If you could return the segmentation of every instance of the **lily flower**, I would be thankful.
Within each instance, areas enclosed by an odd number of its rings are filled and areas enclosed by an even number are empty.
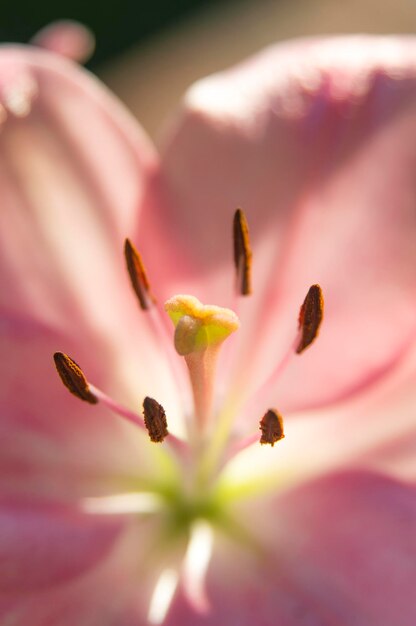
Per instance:
[[[57,53],[32,47],[6,46],[0,50],[0,264],[1,288],[0,623],[15,626],[253,625],[266,626],[409,626],[416,623],[416,495],[415,491],[416,257],[416,43],[413,38],[357,37],[301,40],[272,47],[238,66],[192,85],[156,149],[135,121],[97,79]],[[79,58],[75,44],[54,46],[51,32],[43,36],[49,48],[70,49],[71,58]]]

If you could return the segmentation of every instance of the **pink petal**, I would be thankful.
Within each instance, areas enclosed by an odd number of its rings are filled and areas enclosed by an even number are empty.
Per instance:
[[[346,467],[359,467],[368,471],[378,471],[403,481],[416,481],[416,425],[414,417],[416,413],[415,374],[416,368],[416,347],[412,353],[380,384],[337,405],[303,412],[284,419],[285,437],[274,448],[258,445],[260,435],[255,415],[246,415],[246,427],[253,435],[257,433],[255,443],[241,452],[226,466],[222,478],[225,482],[238,483],[248,481],[249,485],[257,481],[270,492],[293,488],[313,478]],[[265,398],[265,406],[270,398]]]
[[[171,273],[171,282],[177,280],[177,267],[183,272],[181,291],[188,290],[205,299],[221,304],[229,303],[232,281],[231,258],[231,220],[234,209],[241,205],[248,215],[254,250],[254,291],[250,329],[240,361],[246,370],[249,363],[260,381],[293,340],[299,307],[310,284],[320,282],[326,298],[325,320],[318,343],[296,359],[275,394],[283,411],[331,402],[371,382],[392,367],[415,338],[416,250],[414,245],[415,145],[416,43],[410,38],[358,37],[308,40],[272,47],[239,67],[199,82],[190,91],[163,154],[161,176],[170,205],[143,217],[149,225],[168,219],[176,247],[182,247]],[[253,358],[254,341],[258,352]]]
[[[287,556],[291,563],[288,570],[300,584],[304,584],[318,603],[330,598],[333,611],[346,616],[353,623],[357,613],[363,622],[404,625],[415,622],[416,616],[416,605],[411,583],[416,573],[416,537],[414,530],[416,519],[416,497],[415,485],[398,482],[379,475],[361,473],[357,471],[328,477],[311,485],[307,485],[290,495],[281,505],[287,512],[282,515],[282,527],[291,528],[291,535],[286,545]],[[299,559],[305,564],[299,569]],[[325,596],[321,593],[326,585]]]
[[[97,588],[91,585],[77,586],[74,590],[73,586],[55,589],[47,594],[32,594],[16,601],[4,603],[4,607],[0,604],[0,618],[4,618],[4,624],[9,620],[15,626],[25,626],[29,623],[33,626],[74,626],[103,626],[136,626],[136,624],[146,624],[137,620],[138,609],[123,605],[124,597],[114,596],[114,585],[107,579],[107,585],[101,589],[101,593],[97,593]]]
[[[24,587],[24,576],[18,593],[0,592],[0,623],[10,622],[15,626],[25,626],[29,623],[33,626],[98,626],[134,626],[145,623],[149,599],[157,574],[153,570],[153,563],[144,557],[155,540],[153,532],[155,528],[154,520],[135,520],[129,526],[123,524],[123,531],[100,561],[93,563],[79,575],[63,577],[46,585],[34,587],[30,590]],[[114,522],[97,523],[97,519],[89,521],[80,517],[76,527],[80,535],[79,546],[83,537],[82,532],[87,536],[88,530],[95,525],[99,536],[101,526],[111,528]],[[68,527],[56,516],[63,539]],[[46,560],[42,566],[42,576],[46,578],[49,574]],[[58,556],[64,556],[65,546],[58,546]],[[65,564],[62,563],[58,572],[64,573]],[[94,543],[99,544],[99,537]]]
[[[138,307],[130,286],[123,257],[123,239],[134,232],[148,177],[156,162],[153,148],[120,106],[94,78],[65,60],[41,50],[17,48],[2,48],[0,55],[1,150],[0,185],[2,204],[0,219],[0,314],[2,354],[10,354],[11,368],[4,361],[6,371],[0,394],[0,403],[10,425],[19,413],[19,422],[43,423],[45,429],[67,432],[72,415],[77,412],[88,420],[91,413],[70,397],[56,391],[59,382],[51,364],[53,351],[65,350],[84,367],[92,383],[100,384],[117,399],[138,409],[146,393],[157,397],[161,403],[174,405],[175,397],[169,372],[162,358],[159,339],[153,336]]]
[[[83,328],[93,320],[97,331],[105,329],[105,323],[112,315],[108,305],[112,296],[114,308],[123,310],[130,294],[121,289],[127,284],[121,259],[123,238],[133,227],[142,195],[145,177],[153,159],[151,149],[134,126],[103,89],[85,73],[57,57],[35,50],[3,49],[0,58],[1,91],[6,106],[15,101],[24,80],[32,82],[33,87],[27,115],[16,116],[10,111],[1,133],[3,167],[0,183],[4,200],[2,215],[2,274],[4,307],[10,311],[28,310],[39,319],[74,328],[75,316],[82,316]],[[114,294],[123,296],[114,302]]]
[[[367,626],[372,623],[387,626],[408,626],[416,621],[416,603],[414,597],[413,583],[416,573],[416,507],[415,488],[374,474],[347,472],[319,480],[275,501],[275,506],[267,511],[258,506],[252,513],[253,530],[265,549],[264,558],[238,548],[223,545],[212,565],[209,588],[213,612],[205,619],[193,614],[180,597],[176,603],[166,625],[179,624],[196,626],[204,624],[234,623],[243,626],[255,624],[263,626]]]
[[[0,411],[2,418],[0,422],[0,492],[5,493],[39,493],[60,498],[71,499],[94,493],[111,493],[125,487],[126,480],[145,476],[151,462],[152,449],[136,431],[100,405],[89,405],[72,396],[63,386],[56,372],[52,357],[57,345],[70,352],[80,350],[79,356],[87,373],[91,371],[98,383],[111,384],[104,364],[99,368],[86,346],[80,346],[74,338],[31,321],[14,317],[7,323],[4,317],[0,329],[0,341],[5,358],[0,361]],[[138,450],[143,443],[143,447],[138,463]]]
[[[75,510],[51,504],[33,502],[5,501],[0,504],[0,594],[13,593],[23,594],[59,584],[79,575],[92,568],[108,554],[122,527],[121,523],[83,515]]]

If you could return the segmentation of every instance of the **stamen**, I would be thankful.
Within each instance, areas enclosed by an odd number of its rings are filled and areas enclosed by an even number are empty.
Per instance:
[[[151,291],[150,286],[142,259],[139,253],[128,238],[125,241],[124,250],[127,268],[130,277],[131,283],[139,302],[140,306],[144,311],[152,307],[156,300]]]
[[[222,415],[223,431],[217,430],[221,435],[214,451],[218,458],[220,449],[225,445],[231,426],[231,422],[228,416],[237,414],[239,412],[247,416],[253,414],[260,403],[270,396],[274,391],[280,377],[293,362],[296,358],[296,353],[300,354],[304,350],[312,343],[317,336],[323,317],[324,300],[321,288],[317,284],[311,286],[301,308],[299,316],[299,327],[296,333],[296,337],[291,340],[283,356],[270,374],[249,398],[244,393],[244,386],[235,393],[231,393]],[[240,451],[251,445],[258,440],[258,435],[252,434],[247,437],[233,444],[227,453],[227,459],[231,458]]]
[[[300,309],[299,318],[299,331],[301,331],[301,336],[300,341],[296,349],[296,353],[298,354],[302,353],[305,349],[311,345],[318,335],[323,316],[324,302],[321,287],[317,284],[311,286]]]
[[[140,429],[149,433],[148,429],[142,416],[137,414],[128,408],[115,401],[95,386],[90,383],[90,388],[97,399],[101,403],[114,413],[119,416],[139,427]],[[188,448],[186,443],[173,434],[169,433],[169,438],[167,442],[172,449],[173,449],[185,459],[188,453]]]
[[[166,416],[163,407],[155,400],[149,397],[144,397],[143,406],[144,422],[152,442],[163,442],[168,433]]]
[[[252,255],[249,238],[249,233],[247,221],[244,213],[241,209],[237,209],[234,215],[233,226],[234,257],[234,261],[236,272],[236,278],[237,292],[241,295],[249,295],[251,292],[251,263]]]
[[[54,355],[55,366],[62,381],[69,391],[78,398],[91,404],[98,404],[98,399],[91,391],[87,380],[78,364],[67,355],[61,352],[56,352]]]
[[[273,447],[276,442],[284,438],[283,420],[281,415],[274,409],[269,409],[260,421],[260,429],[262,433],[260,440],[260,444],[269,444]]]
[[[270,444],[273,448],[275,443],[285,438],[283,424],[283,419],[280,413],[274,409],[269,409],[260,421],[260,429],[262,433],[260,440],[260,444]],[[258,431],[257,431],[238,439],[231,444],[225,454],[222,461],[222,467],[224,467],[227,463],[241,452],[259,441]]]
[[[101,403],[113,412],[145,430],[145,425],[142,418],[138,415],[116,402],[95,386],[89,383],[79,365],[67,355],[61,352],[56,352],[54,355],[55,364],[59,375],[63,383],[68,389],[72,393],[78,398],[93,404]]]
[[[102,391],[95,386],[90,383],[90,388],[96,397],[98,402],[102,403],[107,408],[115,414],[123,418],[137,426],[141,429],[145,430],[144,422],[142,417],[126,407],[115,401],[110,397]]]
[[[170,369],[173,377],[178,387],[183,404],[185,414],[189,414],[189,390],[186,386],[184,373],[178,365],[175,353],[171,344],[171,338],[158,309],[155,305],[157,300],[151,291],[149,282],[141,256],[130,240],[126,237],[124,248],[126,263],[132,286],[141,308],[146,314],[145,318],[150,327],[153,334],[165,351]]]
[[[161,442],[169,434],[168,445],[185,459],[189,451],[187,444],[176,436],[168,433],[166,419],[163,407],[150,398],[145,398],[146,407],[145,412],[145,418],[114,400],[97,387],[88,382],[79,365],[65,353],[55,352],[54,359],[56,367],[63,384],[78,398],[93,404],[101,403],[112,412],[133,424],[149,434],[151,441]]]

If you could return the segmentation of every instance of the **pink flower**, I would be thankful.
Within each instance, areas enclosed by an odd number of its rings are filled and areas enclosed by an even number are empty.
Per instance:
[[[1,330],[0,623],[15,626],[140,626],[149,622],[169,625],[410,626],[416,622],[416,499],[415,495],[416,251],[416,43],[413,39],[352,37],[287,43],[265,51],[236,68],[201,81],[191,88],[159,151],[98,81],[62,57],[35,48],[5,47],[0,52]],[[252,297],[235,296],[231,220],[240,205],[247,215],[253,254]],[[311,284],[320,283],[325,297],[325,318],[317,341],[300,355],[293,351],[299,308]],[[141,311],[132,291],[122,252],[126,236],[140,249],[158,304]],[[88,381],[76,380],[97,404],[79,401],[62,386],[51,360],[57,350],[79,362]],[[285,438],[273,446],[259,445],[259,420],[273,407],[283,415]],[[202,308],[192,299],[172,298],[178,293],[192,294],[206,304],[237,309],[241,327],[224,342],[213,389],[213,367],[219,340],[239,326],[232,312]],[[164,430],[162,405],[170,433],[163,443],[151,443],[142,424],[141,405],[146,396],[155,399],[145,418],[158,433]],[[190,408],[185,362],[176,352],[163,302],[169,299],[177,350],[185,355],[194,385],[195,412]]]

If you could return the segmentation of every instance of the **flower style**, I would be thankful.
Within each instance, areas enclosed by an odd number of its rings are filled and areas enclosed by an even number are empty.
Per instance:
[[[416,623],[413,583],[416,575],[415,413],[416,325],[414,311],[416,292],[415,225],[416,43],[413,39],[356,37],[293,42],[270,48],[236,68],[200,81],[190,89],[158,152],[124,110],[96,79],[59,55],[35,48],[5,47],[0,51],[1,333],[0,623],[15,626],[112,626],[228,624],[271,626],[409,626]],[[53,353],[59,374],[76,397],[61,385],[52,360]],[[326,297],[322,327],[322,294]]]

